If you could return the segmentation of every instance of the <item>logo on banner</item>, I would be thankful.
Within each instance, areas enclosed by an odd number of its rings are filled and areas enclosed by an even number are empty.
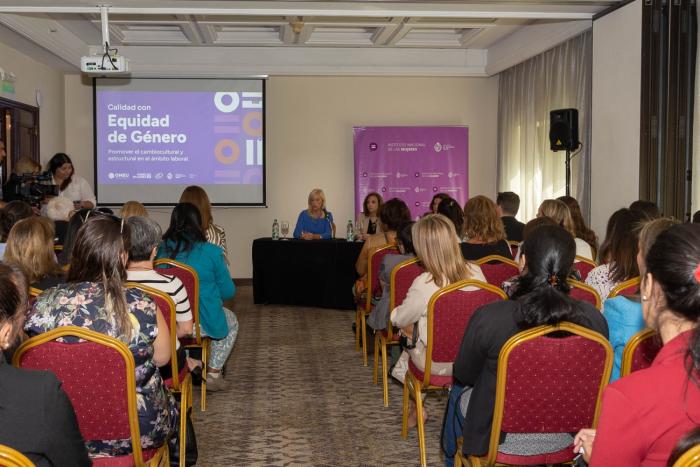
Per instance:
[[[436,153],[442,152],[443,151],[447,151],[453,149],[455,149],[455,146],[451,144],[446,143],[444,144],[439,143],[441,142],[436,142],[434,146],[433,147]]]
[[[439,153],[442,149],[442,145],[438,142],[436,142],[434,146],[434,150]]]
[[[378,147],[377,143],[373,142],[369,144],[369,147],[370,151],[375,151],[379,148]]]

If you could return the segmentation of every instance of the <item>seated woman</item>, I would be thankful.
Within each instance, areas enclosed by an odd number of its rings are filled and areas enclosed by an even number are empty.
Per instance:
[[[439,205],[442,201],[450,198],[450,196],[444,193],[436,193],[432,198],[430,204],[430,211],[429,211],[423,215],[432,214],[437,214]]]
[[[118,218],[100,216],[89,219],[79,230],[73,251],[66,284],[48,289],[35,300],[24,329],[31,337],[62,326],[80,326],[118,339],[126,344],[133,354],[136,366],[137,403],[142,449],[157,448],[165,443],[173,434],[178,421],[178,410],[176,402],[164,385],[157,367],[166,364],[170,358],[169,334],[165,320],[154,302],[140,290],[124,288],[126,251],[122,235],[122,224]],[[122,456],[132,453],[129,439],[94,439],[85,441],[91,456]]]
[[[188,186],[181,195],[179,203],[191,203],[199,210],[202,221],[202,229],[208,242],[223,248],[225,261],[228,265],[228,254],[225,231],[223,227],[214,223],[211,204],[207,194],[205,190],[198,186]]]
[[[641,213],[624,208],[613,213],[608,222],[606,237],[600,249],[599,265],[590,271],[585,282],[597,291],[600,297],[605,300],[613,288],[622,282],[640,275],[637,263],[639,232],[642,224],[647,218]]]
[[[76,209],[85,208],[90,209],[96,207],[96,198],[90,186],[85,179],[76,174],[70,157],[64,153],[56,153],[49,161],[47,169],[52,175],[53,183],[59,187],[59,196],[65,197],[73,202]]]
[[[382,196],[375,192],[370,192],[365,198],[363,204],[363,210],[358,217],[357,223],[358,223],[360,229],[357,233],[357,240],[366,240],[367,237],[382,232],[381,227],[381,223],[379,219],[379,213],[383,204]]]
[[[137,216],[142,217],[148,217],[148,212],[145,206],[141,203],[137,201],[128,201],[122,206],[120,214],[122,219],[126,220],[131,217]]]
[[[506,238],[505,230],[502,222],[498,216],[496,204],[486,196],[477,196],[468,200],[464,207],[464,229],[467,240],[460,245],[463,256],[468,260],[476,260],[491,255],[498,255],[511,259],[512,253]]]
[[[542,201],[537,213],[537,217],[545,216],[550,218],[563,228],[573,236],[576,244],[576,255],[594,262],[595,258],[592,247],[583,239],[576,237],[576,232],[573,220],[568,206],[562,201],[551,199]]]
[[[14,263],[22,267],[26,273],[31,287],[42,290],[55,286],[66,281],[64,272],[57,262],[53,248],[54,244],[54,235],[53,224],[49,219],[41,217],[31,217],[17,222],[12,228],[8,237],[7,244],[2,261],[9,263]]]
[[[173,209],[169,227],[163,236],[163,241],[158,252],[158,257],[165,257],[177,260],[190,266],[196,271],[199,278],[199,319],[202,333],[212,339],[207,369],[207,391],[218,391],[226,388],[226,383],[221,375],[221,371],[229,356],[235,343],[238,331],[238,322],[235,314],[223,306],[224,301],[233,298],[236,290],[225,261],[222,248],[208,242],[201,228],[201,221],[199,210],[191,203],[180,203]]]
[[[468,454],[484,455],[488,450],[496,393],[496,374],[499,355],[503,346],[509,338],[523,330],[545,324],[553,324],[564,321],[572,322],[608,336],[607,325],[600,312],[588,303],[577,301],[569,297],[568,275],[573,263],[576,249],[573,237],[561,227],[554,225],[542,225],[532,230],[523,244],[522,257],[525,264],[517,289],[511,300],[494,302],[478,309],[469,322],[456,359],[453,372],[455,383],[452,388],[447,410],[447,420],[463,420],[463,451]],[[569,434],[554,435],[548,434],[507,434],[499,450],[522,455],[557,451],[571,444],[572,438]],[[447,425],[444,436],[447,454],[453,454],[459,432]],[[540,442],[544,442],[550,449],[543,451]],[[534,453],[527,448],[540,445]],[[452,458],[446,457],[448,466],[452,464]]]
[[[594,231],[590,229],[583,218],[580,206],[577,200],[571,196],[561,196],[556,199],[562,201],[569,209],[574,230],[574,238],[578,238],[584,240],[591,248],[593,258],[596,258],[598,251],[598,242],[597,237]]]
[[[316,188],[311,191],[308,197],[308,208],[299,214],[293,234],[294,238],[307,240],[316,239],[331,239],[334,235],[334,224],[332,214],[326,210],[326,200],[324,192],[320,189]]]
[[[607,321],[609,328],[610,342],[614,351],[614,361],[611,376],[611,382],[619,379],[620,375],[622,355],[625,346],[632,336],[646,327],[642,313],[642,307],[639,294],[631,296],[619,296],[605,300],[603,314]],[[639,235],[639,241],[636,258],[637,268],[642,276],[645,272],[645,257],[660,234],[678,222],[669,218],[658,218],[644,224]]]
[[[441,288],[465,279],[485,280],[480,268],[476,265],[464,261],[460,251],[458,239],[452,223],[445,216],[432,214],[423,217],[412,227],[412,237],[416,253],[425,271],[414,280],[402,304],[391,311],[391,322],[416,346],[412,349],[404,351],[392,371],[392,376],[403,382],[407,371],[409,358],[421,370],[425,368],[425,362],[428,331],[427,326],[428,306],[431,296]],[[441,363],[433,362],[431,372],[436,375],[450,375],[452,371],[452,363]],[[415,410],[412,410],[409,417],[411,427],[415,424]]]
[[[584,448],[583,458],[592,466],[665,466],[676,443],[686,433],[697,426],[700,419],[700,331],[698,324],[700,317],[700,227],[696,224],[679,224],[671,227],[660,234],[646,255],[644,275],[641,286],[643,316],[647,326],[659,332],[663,346],[649,368],[637,371],[608,385],[604,391],[597,430],[586,429],[576,434],[575,451]]]
[[[397,248],[401,254],[388,254],[384,256],[380,265],[379,274],[379,279],[382,290],[382,296],[372,312],[367,319],[367,324],[376,331],[386,329],[390,310],[389,308],[391,295],[390,282],[392,270],[400,263],[415,257],[415,252],[412,241],[412,229],[414,222],[409,222],[399,227],[397,234]]]
[[[23,453],[38,467],[59,466],[92,466],[70,401],[53,373],[46,371],[27,370],[15,368],[5,361],[4,353],[0,351],[0,406],[2,410],[2,423],[0,423],[0,444],[8,446]],[[0,263],[0,350],[7,350],[13,346],[22,330],[27,304],[26,282],[19,268]],[[24,290],[20,290],[20,284],[24,284]]]
[[[355,265],[356,271],[360,277],[366,276],[368,268],[369,253],[374,249],[385,244],[394,243],[396,240],[396,231],[402,225],[411,221],[411,214],[405,202],[397,198],[392,198],[383,205],[380,214],[380,219],[382,226],[382,232],[369,236],[364,243]]]

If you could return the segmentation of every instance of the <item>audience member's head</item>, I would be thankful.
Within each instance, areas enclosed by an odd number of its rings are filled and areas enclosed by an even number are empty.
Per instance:
[[[412,228],[415,222],[411,221],[400,226],[397,231],[397,245],[403,254],[415,254],[415,249],[413,245],[412,236]]]
[[[17,340],[23,328],[25,317],[27,290],[26,281],[20,268],[16,266],[8,264],[0,263],[0,350],[6,350],[13,346]]]
[[[21,156],[13,165],[13,171],[16,175],[33,174],[35,175],[41,172],[41,165],[30,158],[26,156]]]
[[[643,224],[639,234],[639,239],[637,259],[638,269],[640,273],[640,277],[644,275],[646,270],[645,261],[646,256],[659,235],[663,232],[679,222],[675,219],[662,217],[648,221]]]
[[[109,216],[114,216],[114,212],[111,208],[103,207],[98,207],[94,209],[96,211]]]
[[[430,212],[434,214],[436,214],[438,205],[444,200],[450,198],[448,194],[442,193],[437,193],[432,197],[430,205]]]
[[[499,212],[499,216],[516,216],[519,210],[520,200],[519,196],[515,193],[510,191],[500,192],[497,195],[496,202]]]
[[[377,216],[381,209],[383,205],[383,199],[379,193],[375,192],[370,192],[365,198],[363,202],[363,214],[368,217],[373,216]]]
[[[544,216],[542,217],[537,217],[533,219],[526,223],[523,229],[523,242],[526,240],[530,233],[536,228],[542,225],[557,225],[555,221],[548,217]]]
[[[484,196],[479,195],[469,199],[464,207],[464,232],[469,240],[481,243],[490,244],[506,239],[505,229],[502,222],[497,214],[496,205],[492,200]]]
[[[612,282],[621,282],[639,275],[637,260],[639,233],[644,222],[648,220],[644,213],[623,208],[613,213],[608,223],[606,238],[601,246],[599,261],[603,264],[609,264],[609,276]]]
[[[654,202],[642,200],[637,200],[630,204],[629,209],[641,212],[645,214],[648,219],[654,219],[662,217],[661,212],[659,208]]]
[[[462,255],[457,235],[453,225],[446,217],[438,214],[427,214],[412,226],[412,239],[416,254],[426,271],[430,273],[434,282],[439,288],[461,280],[469,278],[469,271]]]
[[[188,252],[192,249],[195,243],[206,242],[206,238],[202,229],[202,223],[200,213],[196,206],[190,203],[179,203],[174,208],[171,215],[170,223],[168,228],[163,236],[164,244],[164,249],[170,258],[175,259],[178,254]]]
[[[141,203],[137,201],[128,201],[122,206],[120,214],[121,214],[121,218],[126,219],[136,216],[143,217],[148,217],[148,212],[145,206]]]
[[[573,236],[575,236],[575,229],[569,208],[564,202],[552,199],[547,199],[542,202],[537,213],[537,217],[545,216],[550,218],[555,221],[558,225],[562,227]]]
[[[382,225],[382,230],[385,232],[395,232],[401,225],[411,221],[411,214],[409,208],[403,200],[396,198],[392,198],[383,204],[379,214]]]
[[[700,210],[699,210],[695,212],[692,217],[692,223],[700,223]]]
[[[62,271],[56,260],[53,248],[54,242],[54,229],[53,222],[46,218],[40,217],[31,217],[19,221],[13,227],[9,233],[3,261],[21,266],[26,273],[28,281],[33,284],[48,276],[62,276]]]
[[[579,203],[574,197],[565,195],[556,199],[562,201],[569,209],[574,229],[574,237],[583,239],[587,243],[590,245],[594,254],[594,256],[598,246],[597,236],[593,230],[589,228],[584,219],[582,213]]]
[[[89,218],[78,231],[73,248],[67,278],[68,283],[89,282],[97,283],[104,288],[105,298],[105,307],[114,317],[121,339],[131,339],[132,326],[123,290],[123,283],[126,279],[126,262],[128,245],[125,245],[123,234],[128,238],[128,225],[124,225],[120,219],[112,216],[98,215]]]
[[[125,218],[125,223],[129,226],[127,242],[129,246],[128,255],[129,253],[129,262],[135,262],[152,261],[155,256],[158,247],[161,241],[162,234],[162,230],[159,224],[150,218],[138,216],[133,216]]]
[[[189,203],[195,206],[199,211],[202,223],[202,230],[206,231],[213,221],[211,204],[208,196],[205,190],[198,186],[188,186],[181,195],[179,202],[182,203]],[[321,190],[318,190],[323,201],[323,206],[325,209],[325,196]],[[311,193],[308,197],[311,198]]]
[[[577,322],[581,312],[575,301],[568,297],[570,288],[567,281],[575,257],[576,247],[573,236],[559,225],[544,224],[532,228],[522,246],[521,254],[524,258],[525,268],[518,280],[517,289],[512,298],[520,301],[523,317],[521,325],[527,327],[569,321]]]
[[[14,224],[20,220],[31,217],[34,215],[31,205],[23,201],[15,200],[8,203],[4,208],[0,209],[0,226],[2,242],[6,242],[9,233]]]
[[[48,218],[54,221],[68,221],[74,209],[73,202],[67,198],[59,196],[57,196],[50,199],[46,207],[46,214]]]
[[[452,198],[448,198],[441,201],[437,209],[437,214],[441,214],[448,218],[453,224],[457,233],[458,237],[462,237],[464,222],[464,213],[458,202]]]
[[[63,265],[69,264],[71,259],[73,247],[75,243],[79,230],[85,222],[91,218],[105,216],[105,214],[94,209],[83,208],[73,213],[69,220],[63,245],[63,250],[59,258],[59,263]]]

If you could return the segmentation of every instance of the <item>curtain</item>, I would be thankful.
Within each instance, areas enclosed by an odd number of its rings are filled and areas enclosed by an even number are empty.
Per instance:
[[[691,192],[691,215],[700,209],[700,28],[698,28],[698,46],[696,52],[696,65],[694,95],[693,140],[693,150],[691,166],[692,181]],[[696,12],[698,23],[700,25],[700,7]]]
[[[535,217],[538,207],[544,199],[555,198],[565,194],[565,151],[553,152],[549,150],[549,111],[564,108],[577,108],[579,117],[579,139],[582,144],[581,150],[572,160],[571,195],[578,199],[585,219],[589,217],[590,195],[590,182],[592,35],[590,30],[558,46],[500,73],[499,85],[498,140],[498,191],[512,191],[518,194],[521,200],[518,218],[525,222]]]

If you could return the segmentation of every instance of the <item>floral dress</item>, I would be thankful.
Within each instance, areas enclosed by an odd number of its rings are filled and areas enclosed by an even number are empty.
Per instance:
[[[136,380],[137,406],[142,449],[151,449],[163,445],[174,432],[178,419],[178,410],[175,400],[165,387],[153,359],[154,348],[153,343],[158,332],[156,321],[156,304],[138,289],[125,289],[126,300],[130,313],[129,317],[134,331],[127,345],[134,357],[136,368]],[[37,298],[29,314],[24,330],[31,336],[47,332],[61,326],[71,325],[85,328],[119,339],[115,321],[105,308],[105,296],[103,287],[100,283],[86,282],[64,284],[48,289]],[[117,440],[86,440],[86,444],[91,457],[128,455],[132,452],[130,438]]]

